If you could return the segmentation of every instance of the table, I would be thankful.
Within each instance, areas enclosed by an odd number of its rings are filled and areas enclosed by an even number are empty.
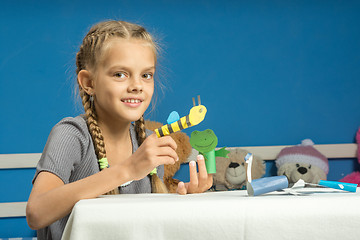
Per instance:
[[[144,194],[104,196],[94,199],[79,201],[74,207],[64,232],[63,239],[203,239],[327,239],[360,239],[360,191],[358,187],[356,193],[352,193],[322,188],[305,188],[302,196],[296,196],[281,192],[275,192],[250,198],[245,191],[211,192],[187,195],[167,194]]]

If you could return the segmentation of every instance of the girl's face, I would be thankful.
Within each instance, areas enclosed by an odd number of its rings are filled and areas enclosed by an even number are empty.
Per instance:
[[[105,48],[102,59],[97,67],[94,81],[95,107],[99,120],[110,119],[117,121],[122,121],[129,122],[138,120],[145,112],[151,101],[154,90],[155,58],[155,54],[152,47],[147,43],[143,41],[134,39],[128,40],[119,38],[110,41]]]

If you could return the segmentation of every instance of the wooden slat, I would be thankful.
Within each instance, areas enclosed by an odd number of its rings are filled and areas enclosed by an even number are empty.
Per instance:
[[[314,149],[315,148],[329,159],[334,158],[356,158],[357,156],[357,144],[317,144],[319,145],[314,145]],[[264,160],[275,160],[280,151],[285,147],[291,147],[291,145],[286,145],[288,146],[274,146],[252,147],[239,147],[241,148],[256,155],[257,155]]]
[[[313,146],[328,158],[330,159],[333,158],[357,158],[357,144],[319,144]],[[284,145],[280,146],[270,146],[236,147],[229,147],[226,149],[230,150],[236,148],[240,148],[252,153],[256,155],[264,160],[275,160],[282,149],[286,147],[290,147],[295,145]],[[187,162],[192,160],[196,160],[197,151],[193,149],[193,151]]]
[[[30,153],[28,154],[0,154],[0,169],[23,168],[35,168],[41,156],[41,153]]]
[[[26,215],[26,206],[27,202],[9,202],[5,203],[0,203],[0,218],[9,217],[25,217]]]
[[[322,153],[328,158],[355,158],[357,157],[357,153],[358,145],[356,144],[326,144],[322,145],[315,145],[315,148]]]

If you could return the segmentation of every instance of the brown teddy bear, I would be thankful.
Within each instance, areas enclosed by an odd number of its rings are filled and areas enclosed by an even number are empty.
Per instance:
[[[219,191],[230,190],[234,190],[245,189],[246,187],[247,173],[246,175],[247,164],[244,159],[249,152],[243,149],[239,148],[230,149],[230,153],[228,155],[229,158],[217,157],[216,160],[216,167],[217,171],[214,175],[214,190]],[[252,179],[256,179],[262,177],[265,173],[265,162],[257,156],[254,156],[253,159],[251,175],[252,173]]]
[[[313,183],[317,184],[321,180],[326,180],[329,169],[328,159],[321,153],[313,147],[314,143],[309,139],[304,139],[300,145],[289,147],[283,148],[280,152],[275,162],[278,169],[277,174],[280,175],[285,175],[288,179],[290,184],[296,183],[300,179],[304,180],[307,183]]]
[[[181,164],[185,162],[190,155],[192,151],[192,147],[190,144],[189,138],[185,133],[181,132],[174,132],[176,133],[171,133],[170,135],[175,141],[177,145],[177,149],[176,152],[179,158],[179,161],[172,165],[172,164],[168,165],[164,165],[164,179],[163,177],[164,183],[170,193],[176,193],[177,187],[179,180],[172,178],[179,169]],[[145,127],[150,130],[153,131],[158,128],[162,126],[163,124],[158,122],[145,120]]]

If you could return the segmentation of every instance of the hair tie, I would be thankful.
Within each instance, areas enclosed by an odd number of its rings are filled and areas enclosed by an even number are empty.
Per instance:
[[[157,168],[154,168],[150,173],[151,176],[155,174],[157,174]]]
[[[100,168],[100,170],[105,169],[103,168],[108,168],[109,166],[107,158],[103,158],[98,160]]]

